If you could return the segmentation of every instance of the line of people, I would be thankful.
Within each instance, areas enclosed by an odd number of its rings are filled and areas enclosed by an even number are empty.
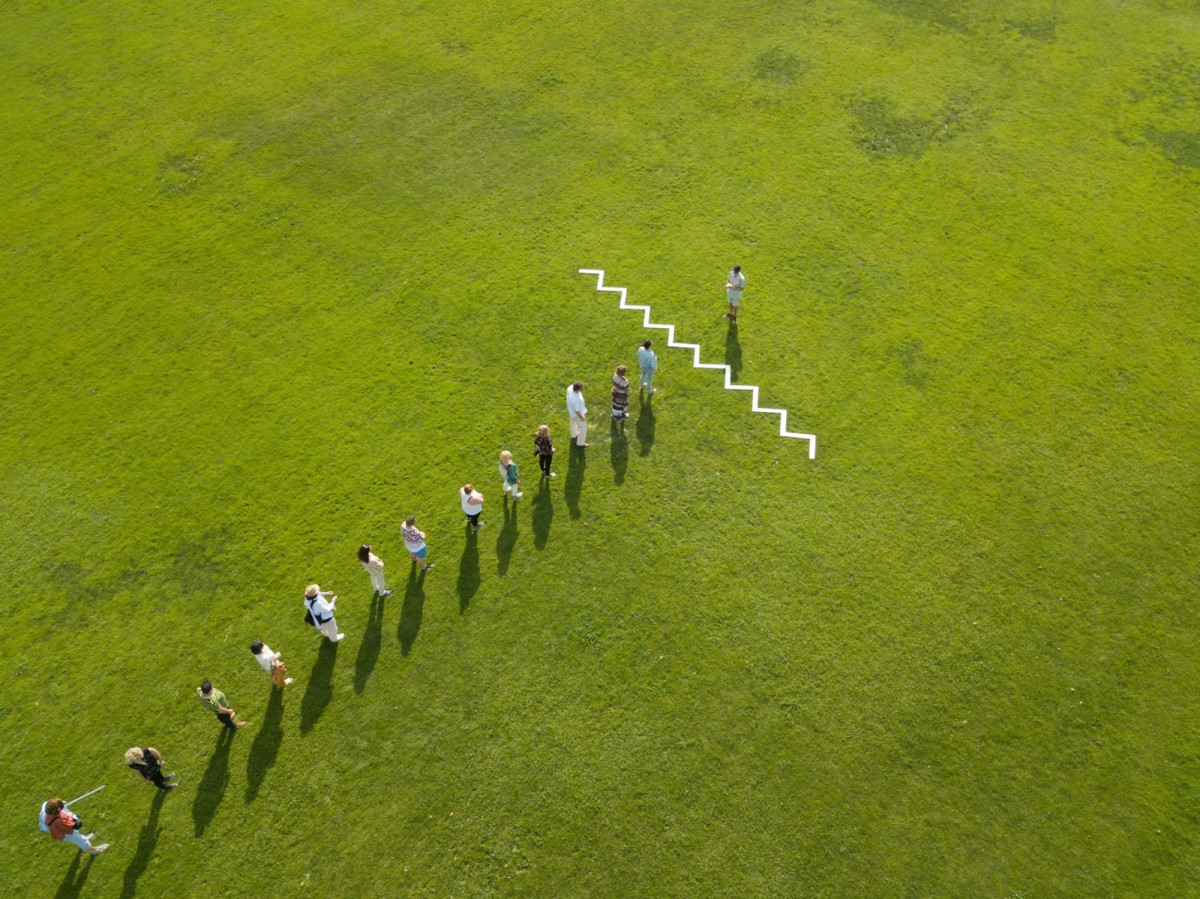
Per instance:
[[[44,802],[39,813],[39,827],[54,839],[70,843],[94,856],[105,851],[111,844],[92,845],[93,833],[82,833],[83,823],[59,797]],[[335,615],[338,596],[313,582],[304,591],[305,622],[312,625],[322,637],[335,644],[345,639],[346,633],[339,631]],[[176,774],[165,772],[165,759],[157,747],[136,745],[124,752],[125,764],[147,783],[166,793],[178,787]],[[225,694],[206,677],[195,690],[198,702],[214,715],[222,727],[235,733],[249,724],[239,717]],[[251,654],[267,675],[272,689],[283,690],[295,681],[288,674],[281,654],[257,638],[249,644]],[[589,446],[586,440],[588,422],[582,382],[576,380],[567,390],[567,405],[571,436],[581,448]],[[426,543],[426,534],[416,526],[416,516],[409,515],[404,521],[400,533],[413,563],[424,573],[434,568]],[[368,543],[359,546],[357,559],[369,576],[374,595],[385,598],[393,593],[386,585],[385,564]],[[510,450],[503,450],[497,462],[503,496],[516,502],[524,496],[518,467]],[[612,377],[611,410],[612,419],[623,423],[628,416],[630,388],[626,365],[619,365]],[[548,424],[537,427],[533,440],[541,477],[555,478],[552,466],[555,449]],[[473,532],[482,528],[483,495],[469,482],[459,490],[460,505]],[[649,339],[637,350],[640,373],[639,389],[651,395],[657,392],[652,383],[659,364]]]

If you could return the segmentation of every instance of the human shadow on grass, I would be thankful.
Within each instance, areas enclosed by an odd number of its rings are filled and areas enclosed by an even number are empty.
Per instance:
[[[426,572],[421,570],[417,565],[412,565],[407,583],[397,633],[402,655],[407,656],[411,650],[420,629],[423,617],[423,608],[425,600],[424,583]]]
[[[624,420],[618,421],[613,419],[610,431],[610,460],[614,474],[614,483],[619,486],[624,482],[628,461],[628,442]]]
[[[333,689],[333,673],[337,655],[337,644],[322,638],[316,661],[311,672],[301,704],[300,731],[302,735],[311,731],[332,699]]]
[[[478,539],[477,532],[468,524],[466,543],[460,561],[457,586],[461,614],[465,613],[480,585],[481,579],[479,564]]]
[[[571,518],[578,519],[581,513],[580,506],[580,501],[586,466],[586,450],[571,442],[564,488],[564,497]]]
[[[384,601],[378,594],[374,594],[371,601],[368,620],[357,655],[356,662],[354,687],[356,694],[361,694],[375,666],[381,650]]]
[[[197,787],[192,809],[195,837],[201,837],[214,816],[224,796],[229,778],[228,768],[229,756],[234,737],[234,731],[222,727],[218,740],[203,776]]]
[[[90,872],[95,856],[85,852],[76,852],[69,868],[55,895],[55,899],[73,899],[80,895]]]
[[[742,352],[736,323],[730,322],[727,332],[725,344],[725,363],[730,369],[730,382],[736,382],[743,366]]]
[[[260,725],[257,730],[247,759],[246,776],[247,781],[244,800],[247,804],[254,801],[269,770],[275,763],[283,738],[283,698],[284,688],[272,687],[265,712]]]
[[[156,847],[161,830],[157,823],[166,792],[157,789],[150,808],[149,816],[140,833],[135,855],[126,867],[123,878],[122,899],[130,899],[136,894],[137,882],[148,866]]]
[[[498,535],[496,544],[497,564],[497,575],[502,576],[506,575],[514,548],[519,537],[517,515],[518,501],[514,499],[510,503],[506,496],[503,508],[504,523]]]
[[[651,398],[643,396],[640,400],[640,410],[636,428],[636,435],[640,445],[640,455],[648,456],[655,441],[655,417]]]
[[[539,481],[538,491],[532,502],[532,526],[535,547],[540,550],[547,545],[554,512],[551,492],[549,486],[549,479],[543,476]]]

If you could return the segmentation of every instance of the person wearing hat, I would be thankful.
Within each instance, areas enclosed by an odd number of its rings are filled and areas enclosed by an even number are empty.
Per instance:
[[[736,324],[739,307],[746,280],[741,271],[741,265],[735,265],[727,277],[726,289],[729,309],[725,316],[729,318],[732,324]]]
[[[43,805],[40,817],[41,828],[48,832],[52,839],[72,843],[81,851],[86,851],[95,856],[109,848],[107,843],[92,847],[91,840],[95,833],[79,834],[78,829],[82,824],[81,820],[73,814],[61,798],[52,798]]]
[[[319,585],[310,583],[305,592],[305,605],[313,620],[314,625],[322,635],[334,643],[340,642],[345,637],[345,633],[339,633],[334,615],[334,609],[338,597],[330,591],[321,591]]]

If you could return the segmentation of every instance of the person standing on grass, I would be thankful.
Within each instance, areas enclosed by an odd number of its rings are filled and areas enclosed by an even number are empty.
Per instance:
[[[583,395],[583,382],[575,381],[567,390],[566,398],[567,402],[567,409],[570,420],[570,436],[576,439],[576,445],[580,447],[588,447],[586,440],[588,423],[586,418],[587,410]]]
[[[460,489],[460,503],[469,524],[475,532],[484,526],[479,520],[482,510],[484,498],[469,482]]]
[[[623,421],[628,418],[628,408],[630,396],[630,386],[626,374],[628,368],[624,365],[618,365],[612,379],[611,402],[611,414],[614,421]]]
[[[553,478],[557,475],[551,469],[554,449],[548,425],[540,425],[537,430],[534,439],[535,447],[539,462],[540,469],[544,477]]]
[[[725,316],[729,318],[732,325],[737,323],[738,312],[746,280],[741,271],[741,265],[735,265],[727,277],[726,287],[729,309]]]
[[[519,488],[519,474],[517,466],[510,451],[505,450],[501,452],[499,460],[499,471],[502,477],[502,490],[506,497],[511,493],[514,501],[520,499],[523,495]]]
[[[138,772],[144,781],[153,784],[162,791],[166,792],[175,789],[176,785],[167,782],[175,779],[175,774],[164,775],[162,771],[164,760],[160,752],[153,747],[132,747],[125,752],[124,757],[129,768]]]
[[[197,690],[197,696],[200,703],[214,713],[220,722],[229,730],[235,731],[245,726],[247,721],[235,722],[236,713],[229,705],[224,693],[214,688],[210,680],[205,679]]]
[[[374,591],[382,598],[389,596],[393,591],[386,589],[384,573],[384,562],[372,553],[371,548],[368,544],[362,544],[358,552],[358,559],[370,577]]]
[[[427,554],[427,549],[425,541],[426,535],[416,527],[415,516],[409,516],[404,522],[401,528],[401,532],[406,548],[410,553],[413,562],[420,565],[420,569],[423,573],[434,567],[434,563],[426,562]]]
[[[652,349],[652,341],[647,339],[637,351],[637,355],[640,372],[639,390],[645,389],[651,396],[656,392],[653,386],[653,380],[658,366],[656,353]]]
[[[254,640],[250,646],[251,652],[258,663],[270,675],[270,682],[272,686],[282,689],[293,682],[293,678],[286,676],[286,668],[281,659],[281,653],[273,652],[270,647],[259,640]]]
[[[330,591],[321,591],[319,585],[310,583],[305,592],[305,605],[318,631],[332,643],[339,643],[346,635],[339,632],[334,613],[338,597]]]
[[[58,797],[48,800],[42,807],[41,818],[44,822],[43,827],[50,835],[53,840],[65,841],[74,845],[81,851],[86,851],[96,856],[110,847],[107,843],[93,847],[91,843],[95,833],[81,834],[77,831],[82,825],[82,821],[72,813],[63,801]]]

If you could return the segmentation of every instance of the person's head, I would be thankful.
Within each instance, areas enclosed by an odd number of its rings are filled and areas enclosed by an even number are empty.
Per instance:
[[[627,371],[627,367],[624,365],[619,365],[616,370],[616,374],[621,377],[624,377]]]
[[[212,681],[206,679],[201,683],[200,688],[202,694],[207,695],[211,693],[213,688]]]
[[[254,640],[250,645],[251,652],[256,656],[262,652],[264,648],[264,643],[260,640]]]
[[[369,561],[371,550],[370,545],[366,544],[362,544],[359,549],[357,555],[359,561],[365,563]]]
[[[507,465],[511,463],[512,459],[512,452],[505,450],[500,453],[500,459],[501,463]]]
[[[320,593],[320,588],[318,584],[311,584],[307,586],[304,594],[306,599],[311,599],[316,597]]]
[[[584,385],[581,381],[577,381],[573,383],[572,388],[573,391],[578,393],[582,391]]]
[[[544,437],[549,436],[550,432],[549,426],[544,424],[537,427],[536,435],[540,437]]]
[[[141,764],[144,760],[144,754],[142,749],[138,747],[134,747],[127,750],[124,755],[126,762],[130,764]]]
[[[463,495],[469,495],[474,492],[474,488],[472,484],[468,483],[463,486],[462,491]]]
[[[404,524],[410,528],[415,525],[415,516],[410,516],[405,519]]]
[[[740,273],[741,269],[741,265],[736,265],[733,267],[733,271],[735,274]]]
[[[61,798],[55,797],[47,801],[46,806],[47,815],[55,815],[62,811],[65,806],[64,802]]]
[[[652,345],[652,340],[648,339],[643,342],[643,347],[647,349],[650,349]]]

